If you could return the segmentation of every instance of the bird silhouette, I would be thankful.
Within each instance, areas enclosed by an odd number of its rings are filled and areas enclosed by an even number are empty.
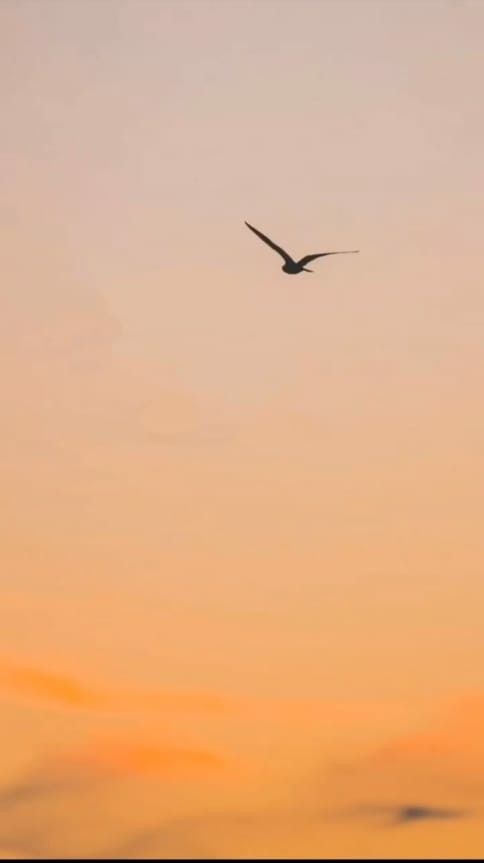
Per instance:
[[[330,255],[343,254],[358,253],[359,250],[329,252],[310,254],[303,257],[299,260],[294,260],[286,251],[276,244],[265,235],[247,222],[245,222],[246,226],[271,248],[283,257],[285,262],[281,269],[288,274],[297,274],[303,271],[308,272],[315,272],[306,267],[307,264],[318,258]]]

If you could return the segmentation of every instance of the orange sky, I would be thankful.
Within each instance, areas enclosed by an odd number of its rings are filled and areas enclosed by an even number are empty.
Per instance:
[[[482,857],[484,687],[482,674],[484,415],[481,392],[484,367],[482,265],[484,119],[481,108],[483,5],[479,0],[97,0],[4,0],[0,5],[1,172],[0,233],[1,537],[0,640],[0,856],[91,855],[149,856]],[[316,261],[313,275],[285,276],[278,258],[244,227],[246,218],[297,255],[319,249],[360,248],[360,255]]]

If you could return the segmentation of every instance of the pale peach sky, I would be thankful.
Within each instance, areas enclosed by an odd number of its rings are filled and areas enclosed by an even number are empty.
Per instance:
[[[1,505],[0,670],[0,854],[198,855],[401,856],[482,856],[483,680],[483,322],[484,120],[482,109],[484,4],[470,0],[4,0],[0,4],[0,339]],[[360,248],[360,256],[322,259],[311,276],[286,277],[277,257],[244,228],[246,218],[296,254],[321,249]],[[424,806],[420,822],[404,817],[404,806]]]

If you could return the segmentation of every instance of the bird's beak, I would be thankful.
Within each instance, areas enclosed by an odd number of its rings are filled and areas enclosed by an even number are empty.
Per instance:
[[[306,268],[304,268],[302,269],[306,272],[312,273],[315,272],[311,270]]]

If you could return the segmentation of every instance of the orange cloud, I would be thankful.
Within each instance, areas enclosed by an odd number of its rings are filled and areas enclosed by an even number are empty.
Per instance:
[[[319,722],[324,718],[351,725],[356,721],[376,722],[383,713],[393,712],[391,706],[375,702],[351,701],[333,701],[321,699],[271,699],[237,698],[206,692],[169,692],[157,691],[147,692],[125,691],[106,688],[97,688],[70,675],[61,674],[32,666],[0,659],[0,691],[5,695],[37,701],[68,709],[125,712],[171,712],[179,714],[197,714],[218,716],[236,714],[273,722]]]
[[[65,708],[94,710],[133,711],[164,711],[180,713],[227,714],[237,708],[239,712],[254,708],[253,700],[247,699],[234,699],[212,693],[196,692],[130,692],[96,688],[82,682],[72,676],[63,675],[31,666],[0,661],[0,690],[5,694],[54,704]],[[288,717],[293,713],[297,714],[309,711],[310,706],[302,702],[299,709],[295,702],[282,701],[277,705],[260,705],[260,713],[268,712],[272,716],[275,711]]]
[[[110,774],[132,776],[159,776],[167,778],[219,771],[224,767],[224,760],[218,755],[208,750],[167,746],[162,746],[126,741],[103,741],[82,751],[74,760],[90,770],[104,774]]]
[[[208,693],[126,693],[108,690],[98,690],[81,682],[72,676],[62,675],[34,667],[14,664],[4,661],[0,663],[0,690],[7,694],[50,703],[73,709],[106,710],[165,710],[179,712],[221,713],[229,710],[233,705],[229,699]]]
[[[73,708],[99,708],[106,704],[106,697],[89,689],[73,678],[48,672],[28,666],[17,666],[2,662],[0,666],[0,687],[3,691],[29,698],[51,701]]]
[[[478,693],[459,698],[447,703],[437,717],[432,727],[402,737],[380,749],[376,757],[377,761],[384,764],[401,765],[412,765],[438,763],[440,767],[455,772],[472,775],[476,772],[481,774],[484,767],[484,739],[482,731],[484,724],[484,695]]]
[[[380,750],[379,756],[382,760],[393,759],[430,759],[436,756],[484,756],[484,695],[477,694],[457,699],[447,704],[438,718],[433,728],[405,736]]]

